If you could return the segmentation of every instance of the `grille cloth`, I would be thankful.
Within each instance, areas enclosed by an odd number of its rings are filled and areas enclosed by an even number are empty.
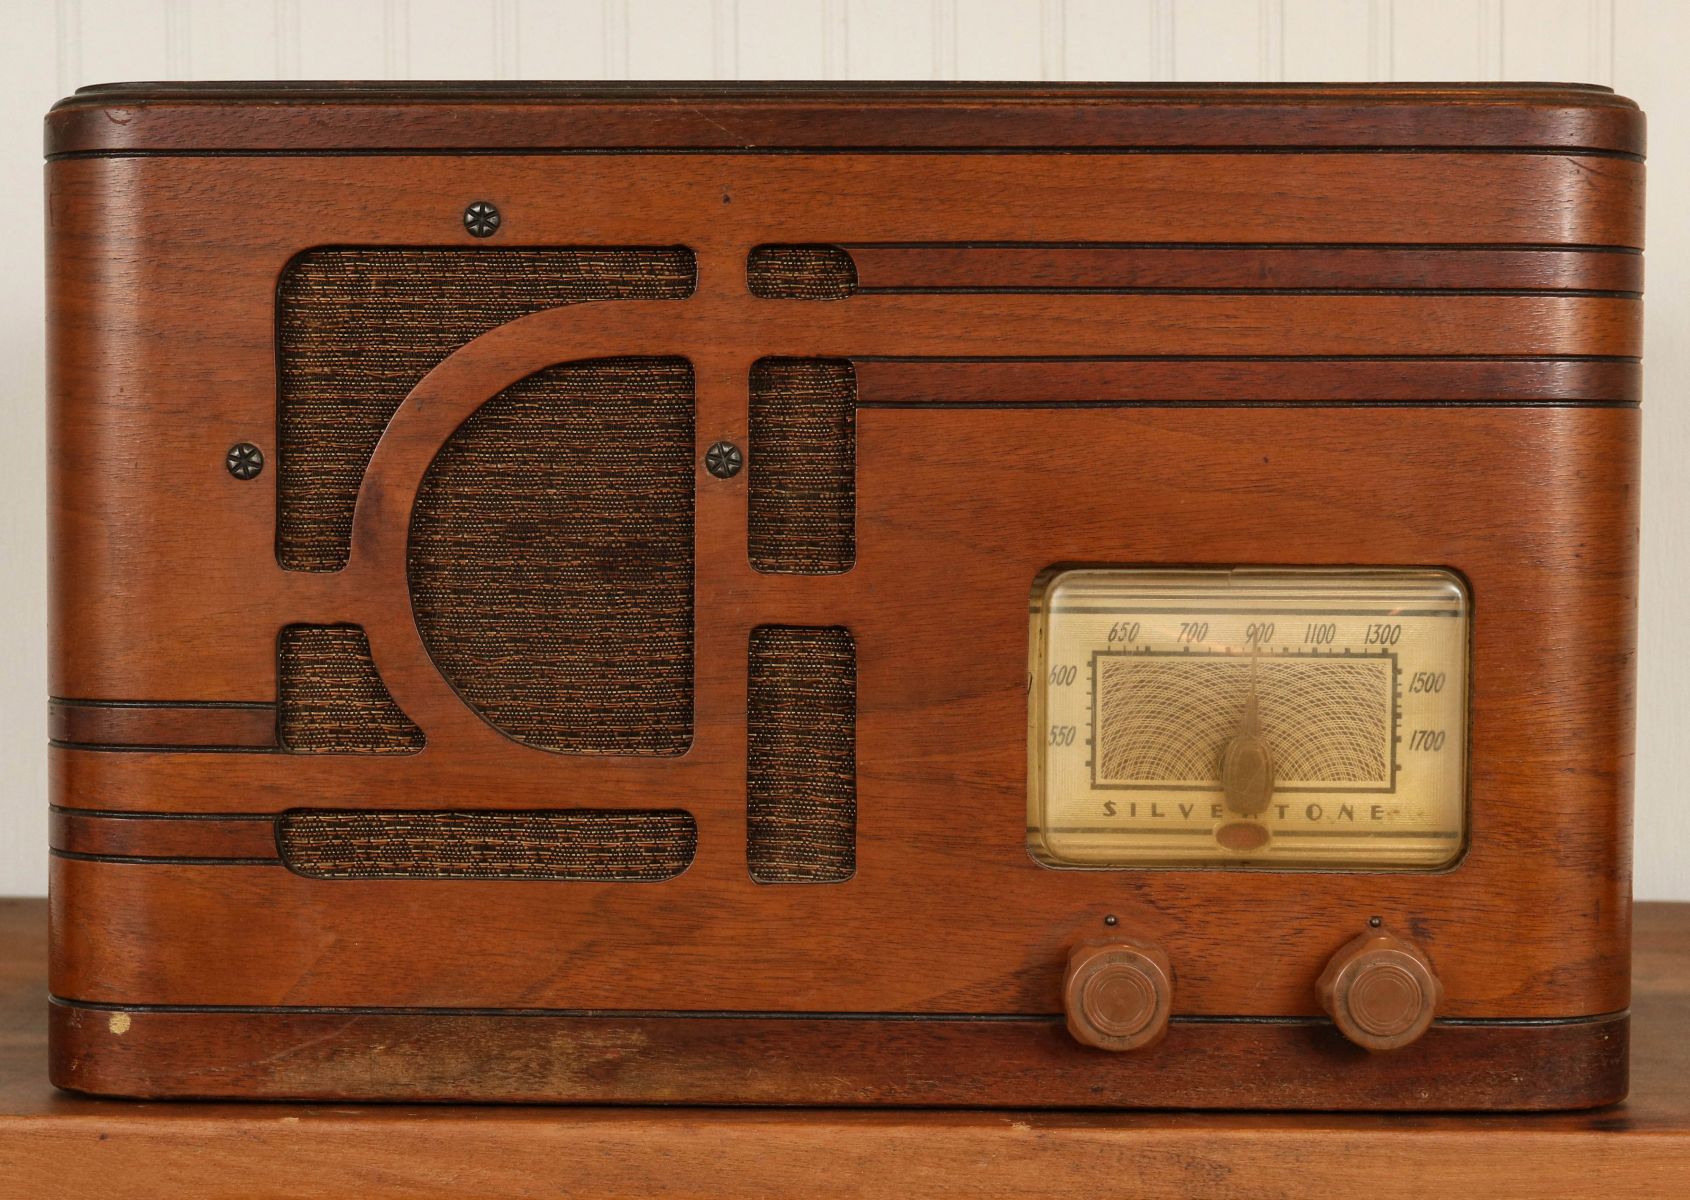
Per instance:
[[[283,628],[279,640],[279,734],[284,749],[302,753],[412,753],[424,746],[424,734],[394,702],[376,670],[364,629],[358,626],[318,626],[296,625]]]
[[[692,252],[679,246],[604,249],[474,249],[334,248],[305,251],[287,266],[279,283],[278,559],[286,569],[334,571],[346,565],[355,497],[374,447],[403,398],[433,366],[476,336],[525,314],[582,301],[685,298],[693,292],[696,266]]]
[[[680,754],[692,736],[694,431],[692,371],[686,360],[629,358],[557,365],[518,381],[478,409],[443,446],[419,488],[410,530],[409,573],[415,619],[435,663],[465,701],[491,723],[518,741],[550,750],[581,753]]]
[[[299,874],[323,878],[515,879],[646,882],[670,879],[688,868],[696,851],[697,831],[693,816],[683,810],[565,810],[537,812],[390,812],[296,811],[283,814],[278,822],[278,846],[283,863]]]
[[[858,280],[855,264],[847,250],[827,245],[766,245],[753,248],[748,260],[747,273],[749,290],[757,297],[775,299],[836,300],[848,297],[856,292]]]
[[[847,879],[855,872],[856,835],[855,751],[856,663],[854,641],[844,628],[762,626],[753,630],[750,641],[748,712],[748,858],[751,877],[762,883],[835,882]]]
[[[763,358],[751,370],[748,554],[753,567],[762,572],[818,575],[848,571],[855,561],[855,374],[847,360]]]

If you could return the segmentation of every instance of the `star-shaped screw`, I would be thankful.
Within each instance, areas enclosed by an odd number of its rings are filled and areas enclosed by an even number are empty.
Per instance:
[[[726,441],[718,441],[709,447],[705,456],[705,465],[710,474],[718,478],[726,479],[734,476],[741,470],[744,461],[741,450],[733,443]]]
[[[463,216],[463,222],[466,229],[473,237],[484,238],[492,236],[500,227],[501,219],[498,209],[492,203],[485,201],[477,201],[470,204],[466,209]]]
[[[242,442],[231,447],[226,456],[226,466],[230,474],[241,480],[251,480],[261,473],[264,465],[264,457],[260,449],[252,443]]]

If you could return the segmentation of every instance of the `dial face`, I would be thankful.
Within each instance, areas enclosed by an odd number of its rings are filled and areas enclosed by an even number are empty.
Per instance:
[[[1083,868],[1174,866],[1286,869],[1431,870],[1456,860],[1465,838],[1469,604],[1462,581],[1436,569],[1231,568],[1195,569],[1086,568],[1047,572],[1034,587],[1031,612],[1028,844],[1034,857],[1049,866]]]

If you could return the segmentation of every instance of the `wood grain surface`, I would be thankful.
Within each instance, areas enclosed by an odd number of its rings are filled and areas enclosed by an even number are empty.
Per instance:
[[[91,92],[50,118],[51,499],[55,833],[52,990],[64,1001],[136,1013],[124,1077],[155,1089],[274,1050],[322,1008],[822,1015],[879,1026],[809,1043],[819,1078],[830,1054],[867,1056],[884,1096],[909,1053],[942,1065],[953,1019],[1025,1022],[1022,1065],[1039,1059],[1068,947],[1109,927],[1158,942],[1174,964],[1176,1018],[1192,1019],[1241,1097],[1285,1067],[1270,1022],[1314,1017],[1321,966],[1372,919],[1412,937],[1441,976],[1453,1021],[1617,1021],[1628,1005],[1630,793],[1636,595],[1641,121],[1630,103],[1589,88],[1084,90],[653,93],[618,89],[519,97],[492,87],[462,93],[230,89]],[[1025,853],[1027,597],[1035,576],[1059,562],[1440,566],[1461,572],[1473,595],[1470,850],[1439,874],[1047,871]],[[855,567],[827,578],[757,573],[747,560],[747,479],[696,474],[694,741],[673,759],[557,755],[515,744],[464,706],[422,644],[407,585],[408,516],[439,446],[491,395],[553,363],[626,355],[685,355],[694,367],[697,448],[747,438],[747,378],[762,356],[840,357],[858,364]],[[286,572],[275,559],[276,471],[240,482],[223,467],[233,443],[274,447],[277,277],[311,246],[476,246],[461,218],[473,198],[499,205],[498,246],[687,245],[698,261],[692,297],[550,308],[503,324],[448,355],[404,399],[364,473],[344,571]],[[258,852],[264,821],[292,808],[648,808],[660,799],[697,815],[696,863],[664,884],[304,879]],[[846,884],[759,887],[746,873],[746,639],[761,624],[847,626],[857,645],[858,872]],[[292,755],[258,743],[277,693],[276,633],[291,622],[359,624],[383,683],[428,743],[406,756]],[[1334,1093],[1312,1043],[1288,1052],[1310,1074],[1295,1103],[1381,1103],[1387,1077],[1427,1106],[1496,1103],[1495,1073],[1556,1059],[1584,1085],[1540,1077],[1536,1103],[1595,1103],[1619,1086],[1596,1022],[1499,1032],[1481,1053],[1461,1025],[1441,1027],[1423,1059],[1384,1059]],[[759,299],[746,288],[747,255],[764,243],[849,245],[871,286],[835,303]],[[1113,1103],[1224,1102],[1178,1082],[1122,1086],[1132,1070],[1088,1060],[1063,1076]],[[98,1079],[88,1025],[61,1010],[59,1079]],[[417,1095],[450,1033],[363,1095]],[[636,1029],[626,1075],[654,1089],[662,1039]],[[1016,1097],[1013,1054],[997,1086],[915,1089],[913,1099]],[[747,1045],[738,1099],[772,1098],[765,1050]],[[254,1010],[206,1041],[207,1023],[161,1019],[180,1007]],[[666,154],[444,153],[666,147]],[[515,1067],[486,1094],[526,1095]],[[793,1084],[790,1098],[853,1094]],[[323,1064],[320,1094],[348,1094]]]
[[[1190,148],[1276,143],[1299,147],[1525,147],[1641,155],[1644,123],[1634,104],[1604,88],[1546,84],[1387,85],[827,84],[661,83],[453,84],[133,84],[89,88],[61,103],[47,120],[48,154],[361,149],[506,150],[881,148]],[[231,101],[245,106],[235,125],[226,116]]]
[[[1635,546],[1631,512],[1638,415],[1632,407],[1416,408],[1407,445],[1396,408],[1347,406],[1310,410],[1173,408],[952,411],[900,407],[864,411],[859,422],[859,559],[850,575],[821,579],[755,575],[744,562],[744,518],[706,520],[702,509],[744,499],[738,487],[701,488],[698,611],[697,725],[691,753],[675,761],[558,758],[515,748],[461,706],[422,648],[404,588],[404,538],[360,525],[342,587],[363,576],[356,609],[395,700],[430,733],[426,750],[399,760],[252,755],[230,789],[227,756],[56,750],[61,805],[126,810],[272,813],[332,793],[351,777],[371,807],[406,807],[426,793],[451,807],[557,806],[560,776],[599,806],[638,807],[682,789],[703,833],[695,866],[674,881],[642,887],[504,882],[306,881],[278,867],[54,863],[60,945],[53,986],[66,999],[126,1004],[389,1005],[589,1008],[1055,1013],[1063,948],[1110,916],[1168,947],[1180,976],[1183,1015],[1313,1015],[1312,982],[1327,957],[1373,916],[1415,932],[1447,984],[1449,1017],[1565,1017],[1623,1010],[1628,810],[1616,802],[1630,774],[1629,662]],[[1458,869],[1442,874],[1298,874],[1298,919],[1288,920],[1265,876],[1243,873],[1046,871],[1027,858],[1020,833],[1025,769],[1025,596],[1042,568],[1064,560],[1349,563],[1361,544],[1375,562],[1451,564],[1467,574],[1475,604],[1471,849]],[[744,857],[744,660],[747,629],[755,623],[849,624],[859,645],[859,873],[848,885],[764,889],[748,882]],[[492,360],[488,383],[461,388],[443,367],[430,429],[397,419],[370,470],[379,479],[404,457],[415,477],[463,404],[524,367]],[[1086,446],[1134,486],[1111,494],[1057,487],[1074,446]],[[267,616],[226,624],[230,654],[293,615],[279,590]],[[1484,613],[1543,612],[1544,621],[1484,620]],[[166,936],[135,940],[137,912]],[[913,693],[907,664],[918,645],[924,670]],[[482,923],[496,909],[501,935],[490,947]]]
[[[931,1200],[1116,1194],[1129,1179],[1133,1196],[1159,1200],[1364,1194],[1382,1200],[1466,1195],[1496,1200],[1676,1200],[1690,1191],[1690,905],[1641,904],[1637,910],[1633,1038],[1635,1067],[1629,1099],[1616,1107],[1566,1115],[1466,1116],[1058,1111],[1014,1112],[377,1105],[154,1103],[96,1100],[55,1091],[46,1081],[45,906],[41,901],[0,901],[0,1195],[9,1200],[150,1200],[162,1194],[276,1200],[572,1197],[722,1198],[840,1196]]]

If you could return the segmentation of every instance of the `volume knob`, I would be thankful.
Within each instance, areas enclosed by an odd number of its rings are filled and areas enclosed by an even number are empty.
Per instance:
[[[1422,952],[1413,944],[1386,932],[1370,932],[1354,938],[1333,956],[1317,982],[1317,998],[1343,1034],[1353,1042],[1371,1051],[1393,1050],[1414,1042],[1429,1028],[1442,997],[1442,986]]]
[[[1071,954],[1063,985],[1068,1030],[1078,1042],[1103,1049],[1117,1051],[1141,1048],[1158,1042],[1166,1033],[1171,1007],[1171,971],[1167,956],[1158,946],[1123,938],[1110,943],[1077,947]]]

